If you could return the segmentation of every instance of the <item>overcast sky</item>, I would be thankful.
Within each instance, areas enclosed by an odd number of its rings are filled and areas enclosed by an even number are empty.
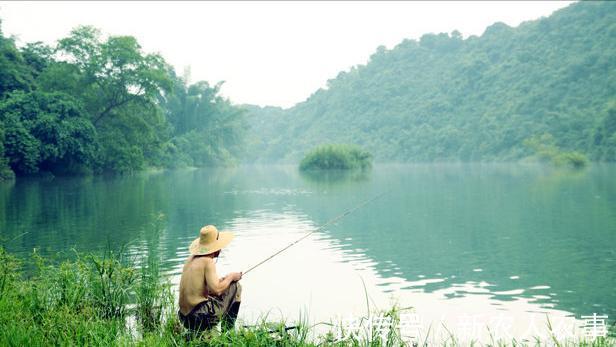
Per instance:
[[[402,2],[124,2],[8,2],[0,1],[0,16],[4,35],[16,35],[19,43],[41,41],[51,44],[68,34],[73,27],[82,24],[92,25],[111,35],[134,35],[146,52],[159,52],[181,73],[187,65],[191,67],[191,81],[206,80],[211,83],[225,81],[222,93],[238,104],[245,103],[289,107],[305,99],[341,71],[358,64],[364,64],[380,44],[390,49],[405,38],[418,39],[423,33],[460,31],[464,36],[481,35],[487,26],[499,20],[515,27],[523,21],[547,16],[557,9],[567,6],[570,2]]]

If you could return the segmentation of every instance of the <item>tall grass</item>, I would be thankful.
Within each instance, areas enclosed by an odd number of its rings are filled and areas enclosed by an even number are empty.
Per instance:
[[[89,293],[92,300],[93,307],[97,313],[102,318],[125,318],[130,295],[137,278],[136,271],[126,263],[122,251],[114,254],[112,251],[106,251],[102,258],[94,256],[88,256],[89,262],[72,264],[68,263],[62,264],[68,267],[75,266],[83,268],[87,271],[93,267],[93,271],[86,272],[92,276],[89,277],[89,287],[78,289],[90,289]],[[87,280],[84,275],[84,280]]]
[[[147,255],[144,262],[140,265],[140,277],[135,290],[136,312],[136,318],[144,332],[151,332],[160,328],[164,322],[165,316],[172,314],[174,297],[171,291],[171,285],[161,278],[159,265],[160,261],[158,245],[161,234],[164,227],[164,215],[160,214],[154,218],[150,228],[145,231],[145,237],[147,245]]]
[[[74,259],[54,265],[34,253],[28,261],[34,263],[36,270],[28,275],[21,272],[23,263],[0,247],[0,346],[51,345],[138,346],[389,346],[414,345],[404,339],[396,329],[390,329],[384,332],[368,324],[370,316],[380,315],[389,319],[394,327],[400,323],[400,314],[403,310],[395,307],[385,312],[373,310],[366,300],[368,316],[362,318],[359,333],[341,336],[335,327],[340,325],[331,323],[325,332],[317,331],[304,318],[295,328],[289,329],[284,322],[267,323],[265,317],[254,326],[240,326],[230,331],[213,330],[199,335],[190,334],[179,323],[169,284],[161,280],[156,249],[147,255],[147,261],[136,262],[127,257],[121,252],[105,252],[101,255],[75,255]],[[560,346],[590,346],[595,347],[616,346],[613,339],[598,339],[594,341],[560,341],[554,340],[529,343],[494,341],[489,346],[544,346],[548,344]],[[444,340],[436,340],[427,336],[415,345],[464,346],[452,335]],[[136,325],[126,324],[132,320]]]

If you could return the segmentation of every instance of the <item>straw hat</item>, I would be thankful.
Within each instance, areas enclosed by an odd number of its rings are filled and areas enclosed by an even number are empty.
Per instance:
[[[213,253],[225,247],[230,243],[234,236],[231,232],[219,232],[215,226],[211,225],[208,225],[201,228],[199,237],[192,242],[189,248],[189,252],[193,255],[205,255]]]

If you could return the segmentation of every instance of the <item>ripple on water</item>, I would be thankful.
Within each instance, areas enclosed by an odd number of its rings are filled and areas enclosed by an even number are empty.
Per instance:
[[[501,291],[497,291],[493,292],[493,294],[507,296],[520,295],[524,293],[526,291],[523,289],[513,289],[515,290]]]
[[[262,189],[242,190],[235,190],[225,191],[224,194],[239,195],[263,195],[286,196],[309,195],[313,194],[313,192],[308,190],[303,189],[289,188],[260,188]]]

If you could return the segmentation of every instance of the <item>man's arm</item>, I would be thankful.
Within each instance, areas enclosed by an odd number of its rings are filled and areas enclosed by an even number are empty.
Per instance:
[[[241,273],[237,272],[228,274],[228,275],[220,279],[217,274],[215,264],[213,260],[209,259],[206,263],[205,268],[205,278],[207,286],[208,292],[214,295],[219,295],[226,291],[232,282],[241,280]]]

